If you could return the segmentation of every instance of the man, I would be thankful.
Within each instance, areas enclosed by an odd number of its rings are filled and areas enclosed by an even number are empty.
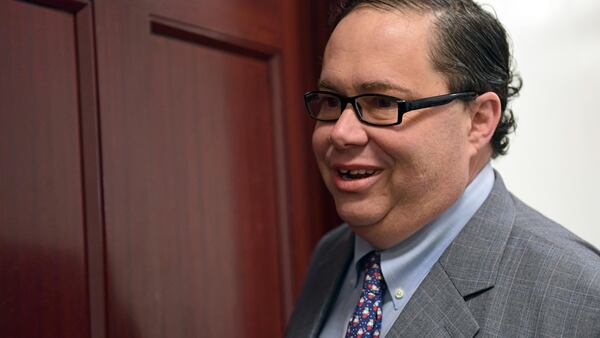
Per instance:
[[[506,103],[518,92],[520,85],[513,86],[507,35],[498,20],[470,0],[362,0],[342,3],[325,51],[318,91],[304,95],[308,112],[317,121],[313,135],[313,147],[324,182],[335,199],[337,211],[346,224],[328,233],[319,243],[311,261],[306,280],[287,330],[287,337],[550,337],[600,337],[600,252],[521,202],[507,191],[499,174],[490,167],[490,159],[506,152],[514,120]]]

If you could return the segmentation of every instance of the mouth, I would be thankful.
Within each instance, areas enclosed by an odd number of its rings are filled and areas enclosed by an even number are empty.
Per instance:
[[[352,164],[348,164],[346,165],[339,165],[332,168],[334,173],[333,182],[338,192],[351,193],[356,193],[368,191],[372,187],[379,181],[385,168],[373,167],[375,166]]]
[[[358,180],[368,178],[378,173],[379,171],[380,170],[370,169],[352,169],[354,170],[346,169],[338,169],[337,172],[340,177],[344,180],[347,181]]]

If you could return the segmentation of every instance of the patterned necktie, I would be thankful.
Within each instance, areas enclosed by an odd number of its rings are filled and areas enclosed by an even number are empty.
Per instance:
[[[380,265],[380,257],[379,253],[372,251],[362,259],[365,273],[361,296],[354,310],[354,312],[350,320],[346,334],[346,338],[375,338],[380,337],[381,331],[381,326],[383,298],[386,288]]]

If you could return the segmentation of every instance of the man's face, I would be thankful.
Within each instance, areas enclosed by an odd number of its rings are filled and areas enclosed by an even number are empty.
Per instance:
[[[469,180],[469,158],[473,155],[467,139],[470,119],[466,104],[459,100],[446,105],[413,111],[405,114],[400,125],[388,127],[367,126],[358,120],[352,107],[348,105],[337,122],[317,122],[313,135],[313,147],[324,182],[334,197],[338,214],[359,234],[379,248],[389,247],[408,237],[449,207],[463,192]],[[429,45],[432,40],[431,16],[410,13],[390,12],[364,7],[354,10],[340,22],[331,36],[325,52],[319,89],[333,91],[346,96],[352,96],[364,93],[380,93],[410,100],[450,93],[443,75],[435,71],[429,56]]]

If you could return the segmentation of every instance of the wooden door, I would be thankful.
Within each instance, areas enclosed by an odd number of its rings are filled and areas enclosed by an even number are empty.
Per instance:
[[[301,95],[305,81],[300,71],[302,37],[296,7],[301,2],[272,0],[220,1],[106,1],[95,3],[104,190],[108,332],[110,337],[276,337],[282,334],[293,300],[293,292],[302,273],[294,270],[294,264],[305,264],[310,249],[295,258],[293,246],[296,224],[308,228],[310,213],[311,183],[318,180],[312,166],[308,135],[311,127],[302,110]],[[313,243],[301,240],[302,245],[309,248]]]
[[[132,0],[126,1],[40,0],[27,2],[8,0],[0,2],[0,279],[0,337],[276,337],[282,334],[315,242],[334,222],[330,200],[322,187],[310,148],[311,123],[303,112],[301,94],[315,85],[322,34],[316,34],[311,11],[322,8],[318,1],[280,0]]]
[[[275,113],[277,103],[270,94],[279,74],[271,49],[252,41],[245,45],[201,26],[203,21],[212,20],[212,24],[223,24],[229,8],[212,4],[195,5],[191,2],[170,2],[162,8],[160,3],[105,1],[96,5],[104,175],[106,221],[107,299],[109,336],[162,337],[167,334],[178,337],[236,337],[251,331],[274,337],[281,332],[283,321],[280,250],[280,222],[276,149],[277,123]],[[248,1],[248,24],[257,27]]]

